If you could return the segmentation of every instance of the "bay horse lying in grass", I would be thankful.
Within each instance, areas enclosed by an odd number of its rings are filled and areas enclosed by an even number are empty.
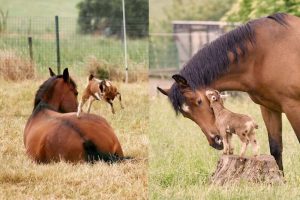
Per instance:
[[[197,52],[186,64],[179,74],[173,76],[175,82],[170,89],[162,89],[158,87],[159,91],[168,96],[176,112],[180,112],[186,117],[194,121],[202,130],[211,146],[219,150],[223,149],[219,134],[214,124],[215,119],[213,113],[205,96],[205,90],[210,89],[216,89],[220,91],[233,90],[247,92],[253,101],[260,105],[261,111],[268,133],[270,152],[275,158],[280,169],[283,170],[282,159],[282,113],[285,113],[300,143],[300,18],[293,16],[279,13],[270,16],[251,21],[223,35]],[[185,112],[181,107],[187,104],[189,112]]]
[[[118,96],[120,104],[122,109],[124,108],[122,104],[121,97],[121,95],[117,88],[110,82],[112,81],[105,80],[101,80],[97,79],[91,74],[88,78],[87,86],[85,88],[78,107],[77,112],[77,117],[79,118],[82,111],[82,108],[86,101],[88,101],[88,106],[87,113],[91,112],[90,111],[91,105],[95,100],[102,100],[102,99],[109,103],[111,107],[112,113],[115,114],[115,111],[113,105],[113,100]]]
[[[99,160],[110,162],[120,161],[124,158],[122,149],[117,137],[112,128],[104,118],[91,114],[83,114],[79,120],[76,116],[77,107],[78,105],[76,84],[69,76],[68,68],[63,71],[63,75],[55,75],[50,68],[51,77],[42,84],[36,93],[33,111],[27,122],[24,132],[24,142],[27,154],[35,161],[39,163],[48,163],[52,161],[57,161],[64,160],[70,162],[79,162],[83,161],[92,162]]]

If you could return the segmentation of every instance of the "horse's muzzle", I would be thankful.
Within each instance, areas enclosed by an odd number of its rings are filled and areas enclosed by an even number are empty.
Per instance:
[[[218,150],[222,150],[223,148],[223,146],[222,137],[218,135],[214,136],[214,138],[212,138],[213,143],[209,145],[216,149]]]

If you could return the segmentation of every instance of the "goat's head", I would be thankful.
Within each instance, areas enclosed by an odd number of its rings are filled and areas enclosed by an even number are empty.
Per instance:
[[[226,95],[221,94],[219,91],[215,90],[206,90],[205,94],[209,101],[211,106],[215,103],[219,103],[223,105],[223,99],[227,98],[226,97]]]

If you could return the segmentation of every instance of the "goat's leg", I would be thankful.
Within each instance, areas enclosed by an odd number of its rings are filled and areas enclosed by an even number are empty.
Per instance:
[[[228,155],[229,153],[229,146],[227,134],[225,133],[226,134],[222,134],[223,140],[223,146],[224,150],[223,148],[223,154]]]
[[[106,101],[110,104],[111,108],[113,114],[115,114],[115,111],[113,106],[112,99],[111,101],[110,99]]]
[[[88,100],[88,104],[87,113],[90,113],[90,109],[92,104],[95,99],[94,97],[90,96]]]
[[[232,145],[232,135],[233,134],[229,133],[227,135],[229,153],[231,155],[234,153],[234,149]]]
[[[84,105],[87,100],[86,98],[82,98],[79,103],[77,110],[77,117],[80,118],[80,113],[81,115],[83,105]]]
[[[243,157],[244,156],[247,149],[248,143],[249,142],[243,141],[242,144],[241,152],[240,153],[240,157]]]
[[[255,136],[254,130],[253,133],[248,137],[250,137],[250,141],[253,149],[254,156],[260,155],[259,154],[259,150],[260,148],[258,143],[256,139],[256,134]]]
[[[120,104],[121,108],[124,109],[124,107],[122,103],[122,101],[121,94],[119,92],[117,93]]]
[[[269,109],[263,106],[260,106],[262,115],[268,132],[269,145],[271,154],[275,159],[279,167],[279,169],[283,171],[282,158],[282,148],[283,150],[282,141],[282,114],[278,112]]]

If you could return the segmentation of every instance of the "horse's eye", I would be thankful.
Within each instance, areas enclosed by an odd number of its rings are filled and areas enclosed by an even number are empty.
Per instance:
[[[197,102],[198,106],[199,105],[203,102],[202,101],[200,98]]]
[[[78,96],[78,92],[76,91],[75,90],[75,95]]]

